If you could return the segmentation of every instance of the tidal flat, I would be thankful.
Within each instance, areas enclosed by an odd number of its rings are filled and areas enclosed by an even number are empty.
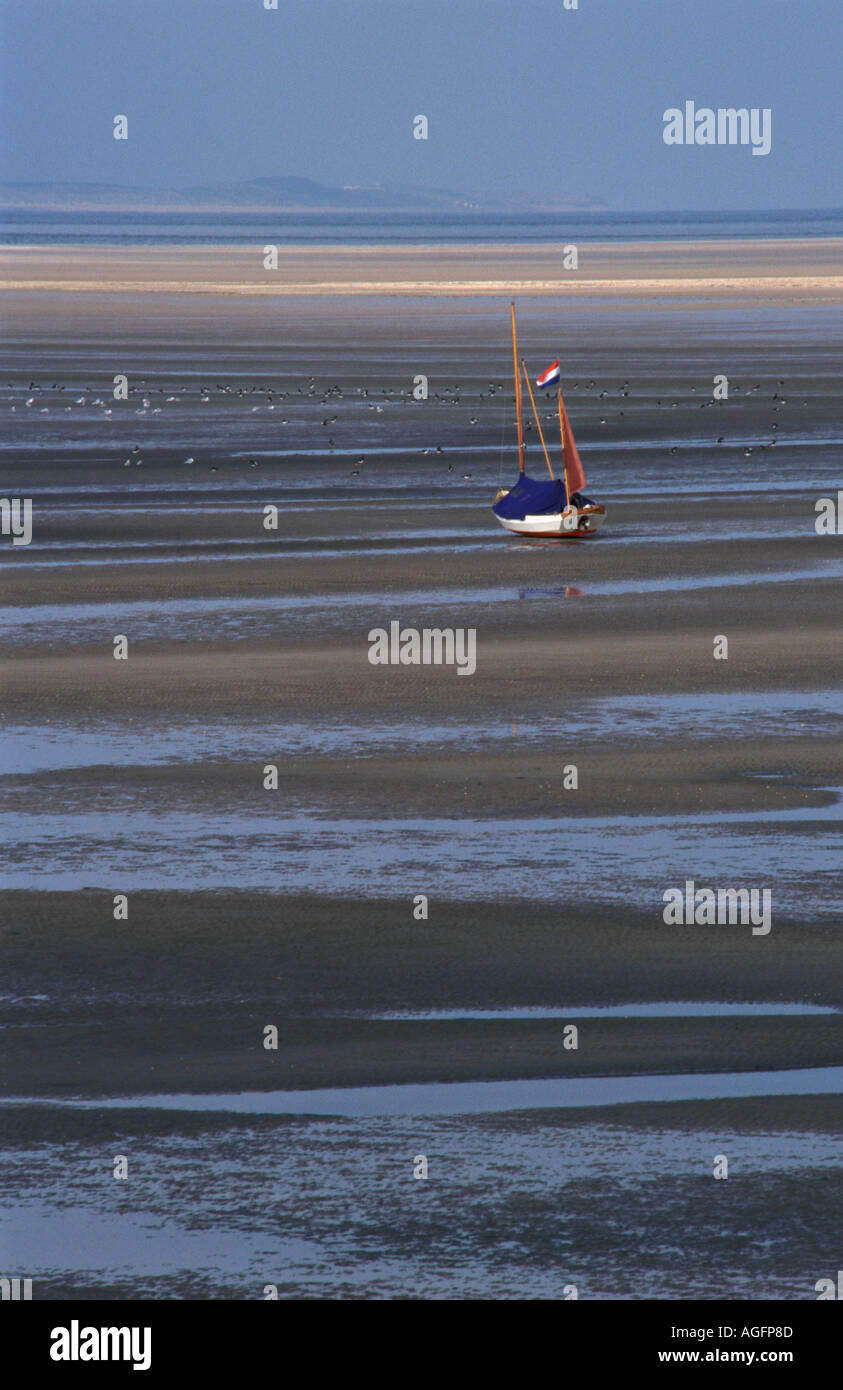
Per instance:
[[[269,287],[241,248],[17,248],[0,252],[8,330],[0,351],[4,489],[33,500],[33,543],[0,550],[4,588],[0,1074],[4,1266],[32,1275],[35,1297],[261,1298],[268,1283],[284,1298],[561,1298],[572,1283],[588,1298],[814,1298],[814,1281],[839,1267],[841,1097],[826,1093],[843,1064],[840,952],[840,537],[816,531],[816,500],[837,495],[843,438],[835,408],[837,242],[596,247],[586,286],[570,288],[548,248],[307,249]],[[516,470],[506,299],[514,290],[530,368],[558,357],[591,494],[608,507],[605,528],[589,542],[524,542],[498,529],[489,503]],[[201,1112],[202,1097],[487,1084],[524,1088],[502,1113],[295,1116]],[[370,665],[367,633],[391,623],[476,629],[477,670]],[[666,924],[662,893],[685,884],[771,889],[773,928]],[[588,1108],[532,1108],[536,1083],[616,1084],[626,1077],[631,1097]],[[667,1079],[734,1078],[752,1086],[770,1093],[677,1099]],[[185,1095],[183,1111],[144,1109],[143,1098]],[[786,1093],[783,1077],[798,1073],[815,1094]],[[729,376],[729,400],[711,399],[715,374]],[[131,384],[127,401],[110,395],[116,371]],[[113,1180],[114,1155],[128,1155],[129,1179]],[[729,1157],[728,1182],[712,1177],[716,1154]],[[114,635],[128,637],[128,661],[113,660]],[[429,399],[412,399],[416,374],[428,377]],[[528,432],[529,470],[545,466]]]

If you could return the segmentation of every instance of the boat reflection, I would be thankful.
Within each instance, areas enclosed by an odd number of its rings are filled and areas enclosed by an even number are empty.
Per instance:
[[[585,591],[579,587],[567,585],[566,586],[544,587],[532,587],[519,590],[519,599],[526,599],[538,597],[556,597],[573,598],[585,596]]]

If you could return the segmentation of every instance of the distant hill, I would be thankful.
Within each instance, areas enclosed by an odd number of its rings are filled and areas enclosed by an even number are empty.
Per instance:
[[[375,211],[526,211],[525,205],[484,198],[473,199],[451,190],[386,184],[370,186],[329,187],[303,177],[283,176],[194,186],[182,190],[145,188],[101,183],[67,182],[0,182],[0,209],[56,212],[185,211]],[[551,199],[530,205],[534,208],[585,211],[603,210],[601,205],[584,200],[556,201]]]

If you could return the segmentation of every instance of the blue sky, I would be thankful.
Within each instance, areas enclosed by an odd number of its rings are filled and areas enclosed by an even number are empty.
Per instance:
[[[77,180],[166,187],[285,174],[305,176],[327,184],[403,183],[531,202],[589,199],[614,210],[840,207],[841,127],[838,104],[842,6],[833,0],[580,0],[574,12],[557,0],[279,0],[278,12],[256,0],[0,0],[2,153],[0,175],[5,180]],[[704,105],[772,108],[772,151],[755,158],[747,147],[670,147],[662,142],[663,111],[691,99]],[[119,112],[129,116],[129,141],[112,139],[112,117]],[[429,140],[412,139],[412,118],[428,116]]]

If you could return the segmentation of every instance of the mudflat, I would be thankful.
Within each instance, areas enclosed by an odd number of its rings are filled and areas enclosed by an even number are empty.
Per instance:
[[[368,1205],[353,1163],[436,1149],[453,1174],[430,1204],[431,1231],[450,1231],[489,1152],[531,1192],[525,1225],[490,1178],[479,1209],[519,1228],[532,1253],[528,1287],[555,1295],[559,1249],[588,1264],[596,1289],[630,1295],[592,1216],[627,1233],[650,1212],[640,1178],[655,1154],[665,1206],[654,1249],[642,1255],[655,1296],[706,1295],[712,1231],[696,1197],[697,1167],[725,1148],[766,1175],[756,1197],[725,1197],[737,1296],[762,1296],[771,1278],[733,1231],[768,1238],[770,1210],[780,1213],[790,1264],[808,1289],[827,1262],[827,1176],[838,1097],[793,1095],[532,1110],[481,1118],[342,1121],[202,1114],[208,1094],[488,1081],[772,1072],[841,1066],[839,939],[839,536],[816,528],[818,498],[837,499],[840,454],[832,378],[838,247],[833,241],[587,246],[569,274],[556,247],[282,248],[277,272],[265,271],[257,248],[11,248],[0,252],[9,330],[0,353],[6,490],[32,499],[32,543],[0,551],[7,608],[1,693],[7,750],[0,790],[4,834],[0,1083],[12,1180],[50,1221],[24,1214],[21,1242],[71,1207],[108,1228],[97,1177],[121,1134],[148,1180],[139,1210],[188,1228],[193,1216],[176,1194],[183,1161],[203,1176],[203,1219],[231,1240],[230,1218],[260,1242],[275,1216],[254,1178],[256,1153],[289,1199],[284,1228],[331,1255],[314,1284],[294,1251],[290,1289],[346,1290],[334,1262],[363,1208],[385,1258],[385,1288],[414,1292],[416,1233]],[[516,470],[507,298],[514,295],[531,372],[561,355],[566,398],[593,495],[607,506],[606,527],[593,542],[525,543],[500,532],[489,503]],[[237,1247],[208,1276],[114,1275],[95,1250],[70,1272],[46,1242],[41,1263],[54,1297],[79,1288],[91,1296],[244,1296],[251,1267]],[[390,625],[474,631],[477,670],[370,662],[370,632]],[[772,927],[664,921],[664,891],[687,883],[771,891]],[[183,1113],[59,1109],[48,1102],[170,1095],[192,1098]],[[682,1228],[704,1272],[669,1275],[665,1241]],[[489,1290],[486,1268],[443,1277],[444,1292]],[[560,1203],[578,1209],[576,1238],[546,1237]],[[336,1227],[301,1200],[302,1183],[336,1203]],[[87,1182],[69,1183],[55,1157],[71,1142]],[[584,1185],[576,1197],[559,1187],[557,1152]],[[535,426],[527,431],[529,472],[546,469]],[[552,407],[540,402],[539,418],[552,442]],[[129,379],[125,401],[111,393],[116,373]],[[564,1046],[568,1010],[579,1046]]]

